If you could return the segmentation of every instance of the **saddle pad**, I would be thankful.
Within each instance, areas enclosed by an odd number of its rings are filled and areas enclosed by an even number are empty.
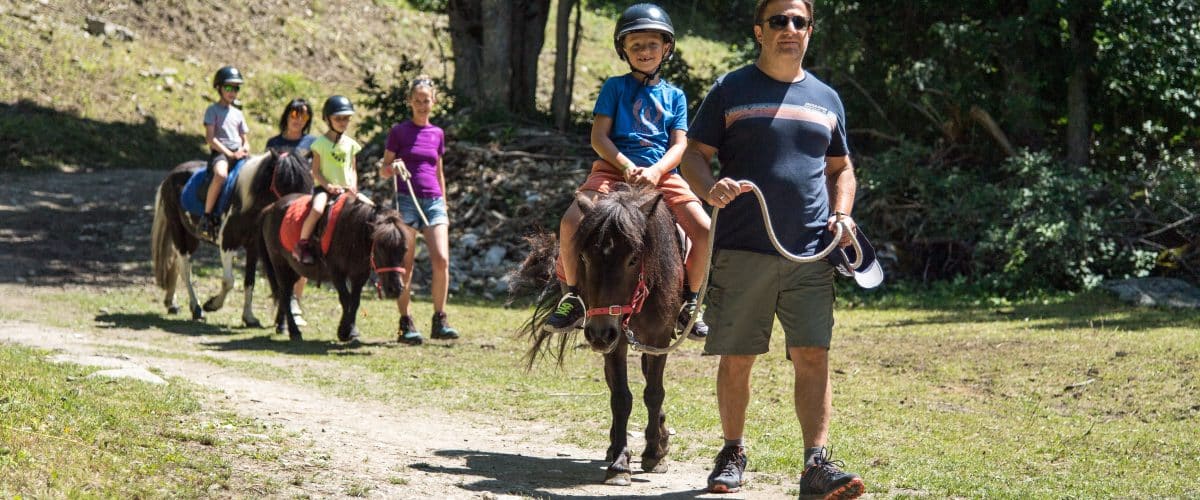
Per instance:
[[[288,252],[293,252],[299,239],[304,220],[306,219],[311,208],[311,195],[306,195],[297,198],[287,209],[280,227],[279,234],[280,241],[284,249]]]
[[[182,190],[180,202],[182,207],[190,214],[198,217],[204,215],[205,199],[211,175],[208,168],[202,168],[193,174],[189,179]],[[221,191],[218,202],[214,208],[217,214],[223,214],[228,208],[241,167],[245,164],[245,158],[235,163],[228,173],[226,181]]]
[[[311,195],[306,195],[297,198],[288,208],[280,226],[279,235],[282,246],[287,252],[293,252],[299,238],[303,224],[311,209]],[[333,233],[340,215],[348,199],[353,198],[352,196],[340,196],[326,212],[326,220],[321,237],[321,246],[322,254],[327,255],[331,246]],[[314,232],[322,230],[319,223]]]

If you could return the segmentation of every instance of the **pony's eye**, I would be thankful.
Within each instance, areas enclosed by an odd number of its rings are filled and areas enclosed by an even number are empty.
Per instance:
[[[636,255],[631,257],[629,260],[628,267],[632,267],[636,265],[638,261],[638,259]]]

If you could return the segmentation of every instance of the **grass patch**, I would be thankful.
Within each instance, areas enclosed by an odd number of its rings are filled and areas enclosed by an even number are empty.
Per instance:
[[[200,421],[196,415],[201,408],[190,384],[174,379],[169,386],[156,386],[137,382],[85,378],[94,368],[44,362],[44,352],[11,346],[0,346],[0,497],[90,497],[136,498],[145,497],[197,497],[215,488],[258,488],[257,481],[239,476],[224,455],[225,436],[239,432],[238,420],[219,415],[216,421]]]
[[[1126,307],[1100,294],[1054,297],[1002,305],[960,305],[910,294],[895,301],[915,305],[870,305],[872,299],[844,300],[838,311],[832,360],[835,401],[833,440],[836,455],[867,479],[872,491],[917,491],[940,497],[1057,497],[1065,490],[1086,498],[1118,492],[1136,496],[1166,496],[1197,492],[1190,479],[1200,474],[1200,436],[1194,430],[1199,422],[1200,313]],[[393,303],[365,298],[359,323],[366,343],[349,347],[334,341],[338,307],[332,291],[312,288],[306,296],[307,341],[293,344],[267,330],[240,330],[240,314],[232,309],[212,315],[200,334],[202,350],[238,352],[251,358],[220,362],[242,373],[314,386],[341,397],[481,414],[503,431],[521,431],[532,422],[546,422],[561,430],[564,441],[603,453],[607,438],[607,395],[600,358],[583,350],[572,353],[562,369],[543,363],[527,373],[519,362],[527,344],[510,333],[526,318],[526,311],[454,298],[449,309],[451,322],[464,333],[463,341],[410,347],[392,343],[397,320]],[[789,484],[800,469],[799,430],[791,409],[791,372],[783,357],[778,331],[773,350],[757,363],[747,436],[759,480]],[[667,403],[668,425],[676,430],[671,455],[678,460],[708,461],[721,443],[714,393],[716,358],[699,357],[700,344],[690,343],[668,363]],[[103,331],[113,323],[93,323],[101,303],[111,301],[133,318],[158,317],[157,299],[148,289],[115,294],[36,291],[62,322]],[[117,321],[115,327],[154,328],[181,333],[158,342],[184,344],[194,335],[185,328]],[[420,300],[413,305],[418,327],[427,333],[431,304]],[[641,431],[646,416],[638,403],[629,430]],[[193,325],[189,321],[161,319],[164,324]],[[634,375],[635,395],[641,391],[640,377]]]

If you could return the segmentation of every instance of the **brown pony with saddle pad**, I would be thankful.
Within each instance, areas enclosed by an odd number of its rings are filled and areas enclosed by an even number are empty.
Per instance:
[[[303,265],[295,259],[290,249],[296,244],[287,236],[298,237],[298,228],[290,226],[302,223],[311,203],[311,195],[288,195],[263,210],[261,218],[261,250],[270,262],[267,272],[277,304],[275,325],[277,333],[288,331],[291,340],[300,340],[302,336],[289,307],[293,286],[300,276],[313,280],[331,282],[336,288],[343,311],[337,332],[338,339],[346,342],[355,340],[359,335],[355,320],[363,287],[372,273],[378,275],[380,293],[390,298],[397,298],[403,289],[401,274],[406,272],[402,265],[406,247],[400,214],[393,209],[382,208],[349,193],[337,199],[334,209],[327,210],[313,235],[321,235],[322,252],[312,265]]]
[[[674,221],[660,194],[651,189],[634,190],[621,183],[615,190],[593,202],[582,196],[576,198],[584,215],[576,236],[581,255],[579,281],[581,296],[588,310],[583,336],[593,351],[603,354],[612,416],[605,483],[617,485],[630,485],[632,470],[626,431],[634,397],[630,391],[626,358],[631,338],[646,346],[665,347],[671,343],[677,314],[680,308],[684,269],[681,245]],[[533,249],[519,270],[513,274],[511,289],[515,298],[536,289],[540,294],[533,316],[520,330],[534,342],[525,359],[531,367],[538,357],[551,353],[561,365],[568,347],[573,345],[573,334],[562,335],[554,347],[553,334],[543,331],[542,326],[558,301],[561,286],[554,277],[554,260],[557,254],[557,242],[552,234],[541,234],[530,238]],[[646,383],[643,399],[648,411],[648,422],[645,432],[646,446],[641,456],[642,471],[665,472],[669,440],[663,403],[665,396],[663,377],[667,355],[642,354],[641,367]]]

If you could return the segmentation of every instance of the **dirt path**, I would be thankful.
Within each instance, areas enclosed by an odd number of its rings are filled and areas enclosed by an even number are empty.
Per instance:
[[[200,353],[185,346],[164,348],[165,342],[147,343],[170,334],[152,331],[106,332],[105,337],[26,323],[0,322],[0,341],[56,350],[84,361],[83,357],[113,358],[155,369],[167,376],[180,377],[212,389],[221,397],[209,398],[206,410],[232,410],[240,415],[299,434],[308,445],[284,454],[275,470],[241,471],[272,476],[286,489],[280,495],[344,496],[354,488],[379,498],[492,498],[505,495],[559,498],[650,496],[666,498],[784,498],[788,487],[753,483],[738,495],[704,495],[703,488],[708,464],[671,462],[671,470],[664,474],[635,474],[632,487],[615,487],[598,484],[605,464],[596,459],[597,452],[554,443],[555,430],[543,424],[522,422],[520,426],[491,422],[478,415],[449,414],[426,408],[393,408],[372,402],[352,401],[325,395],[311,388],[252,378],[215,364],[176,357]],[[204,355],[232,360],[257,359],[236,353],[206,351]],[[123,354],[127,350],[162,353],[158,355]]]
[[[611,487],[596,483],[603,477],[602,451],[584,450],[555,443],[556,430],[547,424],[495,421],[478,414],[451,414],[426,408],[395,408],[372,402],[350,401],[327,395],[314,388],[252,378],[201,359],[273,362],[242,353],[201,350],[197,344],[170,341],[178,337],[158,329],[136,330],[106,329],[103,336],[30,324],[0,322],[0,341],[51,349],[73,356],[117,357],[213,389],[218,396],[207,399],[206,411],[228,410],[299,434],[298,447],[284,454],[273,469],[240,472],[270,476],[284,489],[277,496],[340,497],[354,491],[381,498],[492,498],[505,495],[562,498],[645,496],[691,499],[701,495],[709,463],[672,463],[668,474],[636,474],[630,487]],[[154,189],[164,173],[144,170],[111,171],[8,176],[0,186],[0,303],[17,308],[34,306],[22,292],[25,288],[86,286],[105,288],[147,284],[149,273],[146,252]],[[719,498],[784,498],[789,488],[760,482],[749,484],[743,493]],[[296,357],[285,363],[320,363]],[[236,496],[257,496],[247,492],[231,491]]]

